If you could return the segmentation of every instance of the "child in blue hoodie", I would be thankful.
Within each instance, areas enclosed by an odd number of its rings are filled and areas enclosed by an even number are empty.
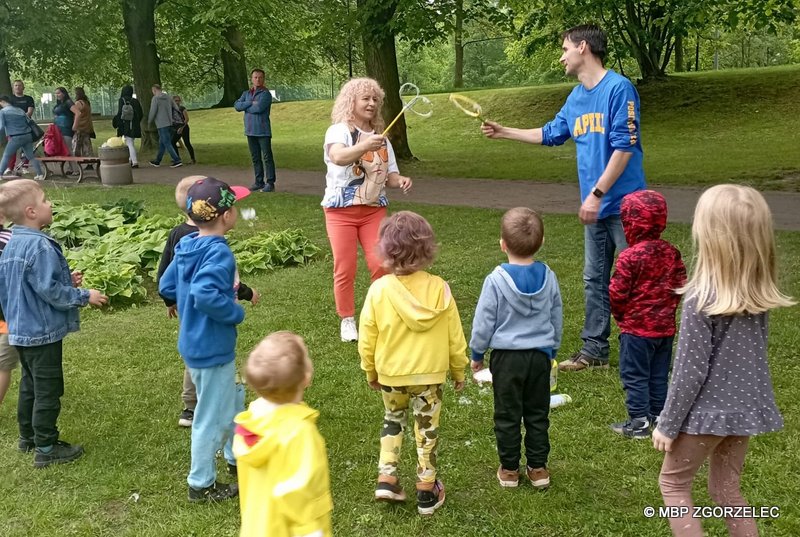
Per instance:
[[[236,301],[235,281],[236,269],[235,261],[224,235],[236,225],[237,213],[234,202],[250,194],[246,188],[230,186],[214,178],[209,177],[197,180],[187,192],[186,213],[199,230],[182,238],[175,248],[174,258],[160,279],[159,292],[162,297],[175,301],[180,315],[178,349],[188,368],[197,392],[197,401],[191,433],[191,466],[188,478],[190,502],[226,500],[238,495],[238,486],[216,482],[216,451],[224,447],[224,456],[232,468],[235,463],[232,448],[233,420],[240,406],[235,377],[236,326],[244,319],[244,310]]]
[[[502,487],[518,487],[522,420],[525,425],[526,474],[536,489],[546,489],[551,482],[546,465],[550,447],[548,433],[549,424],[550,380],[551,363],[561,342],[562,324],[562,303],[558,281],[548,266],[532,259],[543,243],[543,223],[538,214],[531,209],[519,207],[507,211],[502,218],[500,248],[508,256],[508,262],[497,267],[486,278],[476,307],[470,344],[473,373],[483,369],[484,354],[491,347],[490,369],[493,377],[495,430],[500,466],[497,472],[497,479]]]

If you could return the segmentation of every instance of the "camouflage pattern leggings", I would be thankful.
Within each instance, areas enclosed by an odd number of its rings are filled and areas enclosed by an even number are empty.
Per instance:
[[[414,429],[418,456],[417,477],[418,482],[434,483],[436,476],[436,451],[438,440],[438,431],[442,397],[442,385],[405,386],[399,387],[383,386],[381,391],[385,408],[385,413],[380,446],[379,473],[389,475],[396,475],[398,463],[400,457],[404,433],[407,423],[409,402],[411,406],[415,425]]]

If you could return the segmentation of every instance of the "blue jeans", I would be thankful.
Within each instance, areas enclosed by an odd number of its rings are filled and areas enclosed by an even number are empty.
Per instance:
[[[585,225],[585,258],[583,275],[585,298],[585,321],[581,336],[583,343],[581,352],[586,355],[604,361],[609,360],[609,348],[608,339],[611,330],[610,317],[609,283],[615,256],[615,250],[621,251],[627,247],[621,221],[617,214],[600,220],[593,224]]]
[[[32,134],[28,134],[18,135],[8,137],[8,141],[0,163],[0,174],[4,171],[12,156],[21,148],[29,162],[34,168],[37,175],[43,175],[40,162],[35,158]]]
[[[190,472],[187,479],[189,486],[193,488],[206,488],[216,481],[216,451],[223,449],[225,459],[231,464],[236,463],[232,450],[234,424],[233,419],[238,412],[244,409],[244,390],[242,385],[235,382],[236,364],[232,361],[226,364],[205,368],[189,368],[192,381],[195,385],[197,394],[197,403],[194,414],[191,436],[191,461]]]
[[[630,418],[638,418],[650,416],[658,416],[663,409],[667,395],[669,370],[671,361],[674,337],[648,338],[623,333],[619,335],[620,345],[620,377],[626,393],[626,405]]]
[[[164,152],[167,151],[172,159],[173,164],[182,161],[172,144],[172,127],[164,127],[162,128],[158,128],[159,138],[159,147],[155,162],[160,163],[164,155]]]
[[[274,185],[276,178],[275,165],[271,145],[271,137],[267,136],[247,136],[249,149],[252,159],[255,176],[255,184],[259,186],[264,186],[265,170],[266,167],[266,176],[267,182]]]

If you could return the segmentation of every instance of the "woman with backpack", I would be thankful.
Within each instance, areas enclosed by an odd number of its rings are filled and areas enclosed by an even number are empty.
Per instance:
[[[117,113],[112,120],[112,124],[117,130],[117,136],[122,136],[129,150],[131,167],[138,168],[138,158],[135,146],[135,139],[141,138],[141,121],[143,117],[143,110],[139,101],[133,95],[133,86],[127,85],[122,88],[118,104],[118,109]]]

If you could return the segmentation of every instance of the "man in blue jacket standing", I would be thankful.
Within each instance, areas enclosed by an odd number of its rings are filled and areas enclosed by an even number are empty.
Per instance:
[[[639,96],[631,82],[622,76],[604,67],[607,41],[605,33],[596,25],[581,25],[563,32],[562,55],[560,59],[567,75],[576,76],[579,81],[554,119],[541,128],[527,129],[509,128],[487,120],[481,127],[483,134],[490,138],[505,138],[527,143],[551,146],[560,145],[572,138],[576,146],[579,184],[582,204],[577,215],[584,226],[585,251],[584,256],[585,321],[581,336],[583,343],[581,349],[559,364],[560,371],[571,371],[596,368],[608,368],[610,324],[609,282],[615,254],[627,246],[619,214],[621,201],[625,195],[645,188],[642,150],[639,127]]]
[[[275,191],[276,172],[271,145],[271,132],[270,113],[272,101],[271,92],[264,86],[265,72],[261,69],[256,68],[251,71],[252,88],[244,92],[234,105],[235,109],[240,112],[244,112],[244,128],[253,164],[255,176],[255,183],[249,187],[251,191],[259,190],[266,193]],[[264,182],[266,168],[266,184]]]

